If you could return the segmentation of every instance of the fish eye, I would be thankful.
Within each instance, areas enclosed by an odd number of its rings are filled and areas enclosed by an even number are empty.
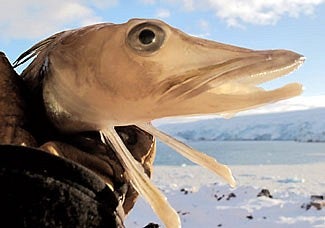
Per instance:
[[[152,30],[148,29],[145,29],[141,31],[139,35],[139,40],[142,44],[147,45],[153,43],[155,40],[155,34]]]
[[[130,47],[139,53],[148,54],[153,53],[160,49],[164,42],[165,38],[165,33],[163,29],[157,25],[155,24],[146,22],[146,23],[139,24],[132,28],[129,32],[127,36],[127,42],[129,46]]]

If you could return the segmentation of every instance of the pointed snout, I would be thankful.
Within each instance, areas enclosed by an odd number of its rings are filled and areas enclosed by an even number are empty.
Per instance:
[[[189,36],[178,31],[177,33],[173,33],[170,38],[164,49],[159,57],[165,60],[165,66],[170,76],[180,79],[177,77],[183,75],[185,82],[195,77],[199,85],[206,84],[231,81],[235,80],[242,83],[252,84],[256,85],[284,75],[291,72],[303,63],[305,59],[302,55],[288,50],[254,50],[221,43],[195,37]],[[167,53],[169,52],[173,53],[172,56]],[[177,48],[177,52],[172,51]],[[192,82],[191,86],[195,86]]]

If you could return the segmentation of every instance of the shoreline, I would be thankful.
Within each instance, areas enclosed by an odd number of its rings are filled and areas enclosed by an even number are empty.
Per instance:
[[[266,165],[230,165],[228,166],[232,171],[238,186],[245,185],[260,187],[267,187],[281,190],[282,189],[294,185],[298,188],[302,188],[315,194],[320,191],[319,187],[322,186],[323,193],[325,193],[325,162],[318,162],[320,163],[306,164]],[[216,183],[223,185],[228,185],[216,175],[210,171],[197,165],[171,166],[158,165],[154,167],[152,181],[159,186],[160,184],[166,186],[173,187],[173,180],[176,180],[178,188],[189,185],[197,187],[204,185]]]

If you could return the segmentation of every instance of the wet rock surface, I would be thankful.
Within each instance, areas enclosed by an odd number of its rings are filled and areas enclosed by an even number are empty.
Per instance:
[[[257,195],[257,197],[261,197],[264,196],[269,198],[273,198],[273,197],[268,189],[262,189]]]

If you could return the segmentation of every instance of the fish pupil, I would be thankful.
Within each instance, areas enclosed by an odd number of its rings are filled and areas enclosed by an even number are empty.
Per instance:
[[[147,45],[153,43],[155,40],[155,33],[152,31],[148,29],[145,29],[141,31],[139,35],[139,39],[142,44]]]

